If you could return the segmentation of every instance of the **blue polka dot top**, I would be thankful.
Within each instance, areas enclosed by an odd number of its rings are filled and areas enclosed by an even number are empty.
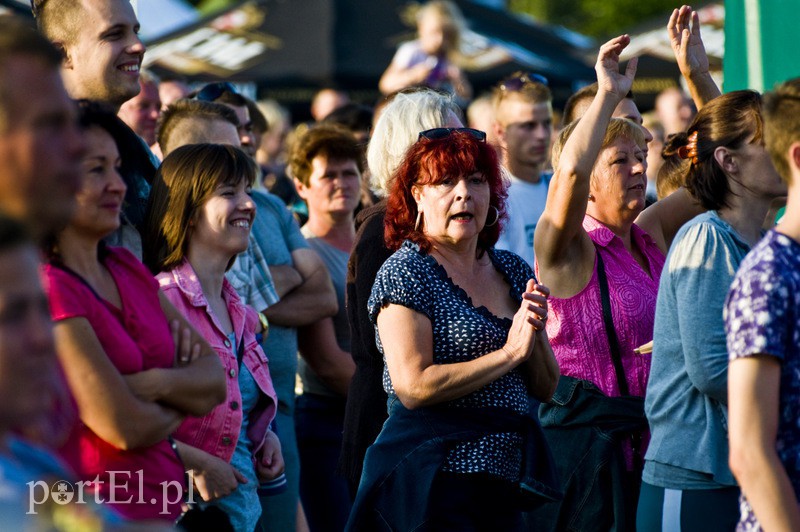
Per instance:
[[[390,304],[399,304],[425,315],[431,320],[433,336],[433,360],[436,365],[469,361],[501,348],[505,344],[512,320],[495,316],[485,307],[475,307],[466,292],[452,282],[445,269],[431,256],[409,241],[405,241],[399,250],[390,257],[379,270],[368,304],[369,315],[376,332],[376,342],[380,352],[384,352],[377,329],[377,317],[381,309]],[[515,433],[501,433],[486,436],[478,440],[459,444],[448,454],[442,470],[459,473],[486,473],[512,481],[518,480],[522,457],[522,437]],[[448,403],[450,407],[504,407],[524,415],[527,411],[527,389],[521,373],[516,369],[472,393]],[[502,274],[510,288],[509,292],[513,300],[519,304],[528,279],[534,277],[532,270],[524,260],[512,252],[492,249],[487,252],[496,270]],[[395,395],[390,376],[384,363],[383,387],[390,396]]]

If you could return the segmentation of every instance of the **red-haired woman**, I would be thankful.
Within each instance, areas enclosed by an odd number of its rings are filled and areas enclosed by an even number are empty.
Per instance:
[[[480,130],[441,128],[422,132],[395,175],[387,206],[385,238],[390,249],[398,249],[379,270],[369,303],[370,316],[378,332],[378,346],[385,358],[384,386],[389,396],[389,418],[376,442],[367,453],[364,471],[349,529],[373,529],[377,518],[391,525],[392,529],[413,529],[424,521],[434,530],[458,530],[491,527],[510,530],[520,527],[519,484],[534,485],[522,471],[523,455],[536,444],[528,413],[528,395],[544,400],[550,399],[560,374],[544,332],[549,289],[537,284],[528,265],[513,253],[493,249],[502,223],[506,193],[495,153]],[[538,446],[539,457],[546,456],[546,447]],[[545,486],[539,494],[553,495]]]

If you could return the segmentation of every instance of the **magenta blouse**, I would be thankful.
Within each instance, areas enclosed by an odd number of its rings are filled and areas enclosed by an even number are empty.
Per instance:
[[[154,368],[168,368],[173,366],[175,348],[168,321],[160,306],[157,284],[148,270],[126,249],[109,247],[102,260],[114,279],[122,302],[121,309],[103,299],[75,273],[49,264],[42,266],[43,279],[48,295],[53,320],[58,321],[76,317],[85,318],[91,325],[107,356],[123,376]],[[98,492],[104,501],[131,501],[127,503],[107,503],[124,517],[135,520],[150,519],[175,520],[181,513],[180,502],[165,504],[176,499],[175,486],[185,491],[185,477],[183,464],[167,439],[150,446],[127,451],[119,449],[102,439],[79,420],[60,453],[83,481],[99,478],[100,482],[87,485],[86,494]],[[171,490],[166,492],[162,483],[170,483]],[[111,475],[115,476],[115,485],[111,485]]]
[[[582,224],[594,243],[597,252],[602,254],[608,280],[613,319],[620,346],[623,366],[631,395],[644,396],[650,368],[650,355],[636,355],[634,349],[652,340],[657,291],[665,257],[653,239],[643,230],[634,224],[631,229],[632,239],[648,260],[650,274],[646,273],[624,246],[622,240],[600,222],[586,215]],[[576,295],[566,299],[550,297],[547,331],[561,374],[593,382],[607,396],[620,396],[603,320],[596,260],[595,268],[587,286]]]

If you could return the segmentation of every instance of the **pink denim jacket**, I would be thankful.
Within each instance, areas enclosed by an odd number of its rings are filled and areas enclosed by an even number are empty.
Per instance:
[[[227,387],[227,396],[225,401],[203,417],[187,416],[174,435],[178,440],[230,462],[237,443],[243,418],[240,389],[238,383],[238,367],[236,352],[211,311],[198,279],[191,265],[185,261],[171,271],[159,273],[156,277],[164,294],[210,344],[218,355],[225,371]],[[255,337],[255,332],[260,326],[256,312],[242,303],[232,286],[224,279],[223,284],[223,294],[238,343],[244,341],[243,364],[249,369],[260,390],[265,396],[253,412],[244,414],[251,416],[248,434],[250,441],[255,443],[254,457],[261,451],[269,425],[276,413],[277,398],[268,368],[268,360]]]

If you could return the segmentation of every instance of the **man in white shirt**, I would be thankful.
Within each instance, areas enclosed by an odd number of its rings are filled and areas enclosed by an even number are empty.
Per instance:
[[[545,79],[540,75],[517,72],[497,85],[492,93],[495,112],[495,133],[500,142],[503,164],[510,182],[507,205],[508,219],[497,243],[497,248],[510,250],[522,257],[533,267],[534,263],[533,238],[537,222],[544,209],[551,172],[547,171],[552,133],[552,96]]]

